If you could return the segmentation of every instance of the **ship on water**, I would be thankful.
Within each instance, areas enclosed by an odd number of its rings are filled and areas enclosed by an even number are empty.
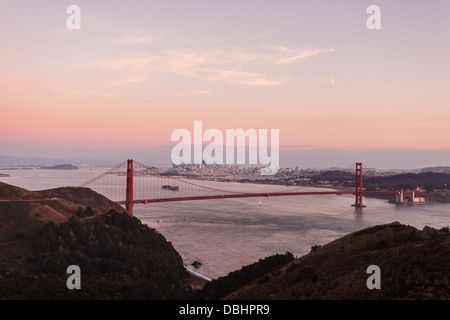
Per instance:
[[[179,190],[179,186],[175,185],[163,185],[162,188],[166,190],[178,191]]]

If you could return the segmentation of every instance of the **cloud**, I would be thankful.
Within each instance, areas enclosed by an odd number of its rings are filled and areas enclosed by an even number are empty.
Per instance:
[[[114,71],[125,70],[130,70],[132,71],[137,69],[141,69],[149,65],[151,61],[156,59],[149,56],[136,56],[136,57],[116,59],[114,59],[105,64],[106,69],[109,69]]]
[[[195,90],[197,91],[183,92],[177,92],[176,95],[182,96],[199,95],[207,95],[212,93],[211,91],[207,90]]]
[[[131,44],[136,43],[134,44],[153,42],[154,40],[154,38],[152,37],[139,36],[135,37],[126,37],[118,39],[114,39],[111,41],[118,43],[127,44]]]
[[[144,35],[140,30],[134,30],[136,31],[132,31],[122,32],[122,35],[116,38],[111,39],[111,41],[116,43],[123,44],[142,44],[149,43],[161,40],[165,38],[167,34],[167,32],[165,31],[152,34],[145,33]]]
[[[277,51],[281,54],[279,54],[279,59],[275,60],[274,63],[277,64],[290,64],[298,62],[310,57],[326,52],[332,52],[335,50],[333,49],[317,49],[301,50],[297,50],[289,48],[283,47],[278,47]]]
[[[272,80],[268,80],[262,77],[254,77],[254,78],[246,80],[246,81],[240,83],[252,86],[277,86],[282,84],[281,82]]]
[[[270,46],[259,52],[251,52],[242,48],[236,47],[214,48],[210,49],[176,50],[165,51],[159,55],[149,55],[145,54],[126,58],[114,59],[105,64],[107,68],[114,71],[121,71],[129,73],[126,77],[141,78],[152,72],[167,72],[214,81],[221,81],[252,86],[274,86],[283,84],[278,80],[273,78],[267,71],[263,72],[258,70],[266,70],[268,66],[285,65],[301,62],[310,57],[327,52],[332,52],[334,49],[315,49],[301,50],[278,46]]]
[[[266,79],[265,75],[261,74],[262,73],[247,72],[228,70],[222,70],[202,70],[205,72],[210,74],[206,77],[212,81],[217,81],[221,80],[239,84],[254,86],[267,86],[280,85],[280,82]]]
[[[179,51],[170,51],[167,56],[161,59],[161,63],[159,68],[178,74],[194,77],[198,77],[198,72],[197,68],[205,63],[207,56],[202,54]]]
[[[149,78],[146,76],[136,76],[138,77],[134,77],[125,79],[125,82],[132,83],[138,83],[147,81]]]

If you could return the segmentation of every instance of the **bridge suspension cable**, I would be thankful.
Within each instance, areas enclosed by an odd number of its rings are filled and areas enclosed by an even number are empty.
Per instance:
[[[268,185],[261,185],[261,189],[254,192],[216,188],[217,181],[206,181],[198,182],[174,176],[169,172],[163,172],[154,167],[148,166],[133,160],[127,160],[81,185],[83,187],[89,187],[113,201],[125,206],[132,215],[134,204],[143,203],[196,200],[217,199],[226,199],[252,197],[315,195],[350,194],[355,195],[355,207],[364,207],[362,200],[364,192],[362,182],[362,173],[363,167],[362,163],[357,163],[353,170],[354,174],[355,188],[351,190],[334,188],[326,189],[319,186],[306,186],[292,187],[269,185],[273,189],[267,192]],[[346,167],[345,171],[351,169]],[[376,193],[375,190],[369,193]],[[279,190],[274,190],[277,186]]]

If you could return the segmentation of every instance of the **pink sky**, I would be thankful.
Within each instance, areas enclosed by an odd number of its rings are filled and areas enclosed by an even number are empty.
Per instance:
[[[366,25],[368,1],[223,1],[145,1],[76,1],[81,9],[81,30],[66,29],[67,8],[71,3],[64,1],[29,2],[7,0],[0,3],[0,36],[2,43],[0,54],[0,108],[2,119],[0,142],[12,146],[23,155],[23,148],[30,143],[42,145],[40,157],[52,152],[57,144],[80,148],[157,146],[170,144],[171,132],[179,127],[193,130],[193,121],[200,120],[205,128],[280,129],[280,145],[313,148],[352,148],[449,149],[450,120],[450,6],[448,1],[376,1],[381,9],[381,30],[368,30]],[[9,147],[8,154],[14,153],[14,148]]]

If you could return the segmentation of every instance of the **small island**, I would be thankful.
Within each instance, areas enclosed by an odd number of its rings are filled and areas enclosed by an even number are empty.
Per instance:
[[[69,164],[60,164],[62,165],[48,166],[41,166],[40,169],[53,170],[79,170],[79,168],[73,165]]]

